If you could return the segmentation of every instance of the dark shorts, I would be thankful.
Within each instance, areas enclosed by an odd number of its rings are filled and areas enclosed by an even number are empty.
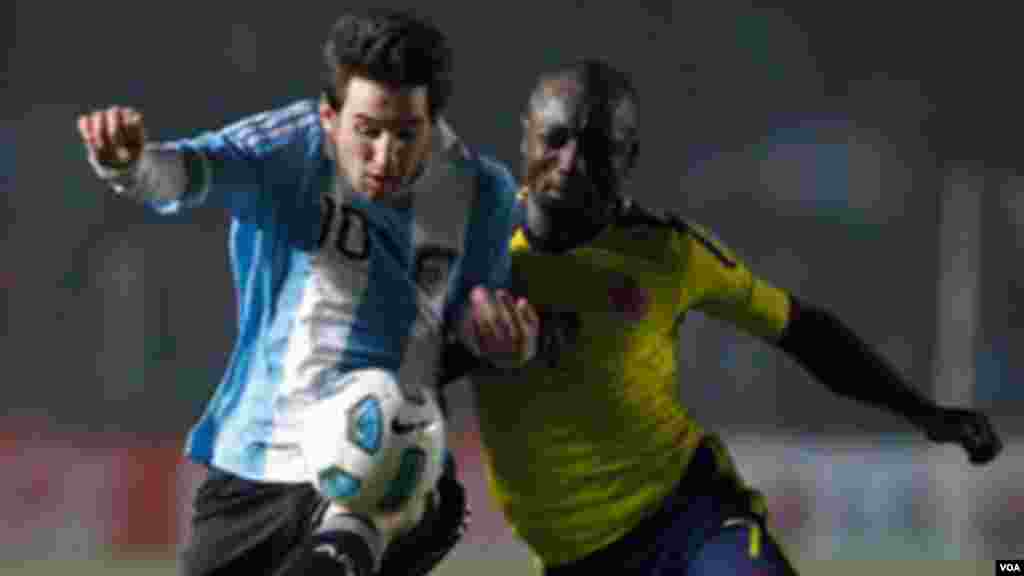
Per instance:
[[[731,470],[724,470],[720,459],[707,441],[699,447],[675,491],[667,497],[658,511],[616,542],[578,561],[565,565],[545,568],[545,576],[587,576],[611,568],[613,573],[643,576],[708,576],[724,574],[746,576],[795,575],[796,571],[768,531],[760,494],[743,486]]]
[[[243,574],[258,576],[281,576],[299,558],[311,536],[321,525],[330,503],[311,484],[279,484],[248,481],[223,471],[211,469],[195,495],[191,536],[181,553],[179,573],[183,576],[212,576]],[[454,458],[449,452],[437,490],[439,504],[435,506],[432,499],[418,527],[390,543],[382,561],[381,576],[423,576],[443,560],[461,539],[469,513],[463,486],[458,482]]]
[[[212,468],[195,495],[190,538],[181,553],[178,572],[183,576],[211,576],[225,574],[277,575],[288,565],[291,555],[296,553],[319,524],[329,504],[310,484],[280,484],[252,482]]]

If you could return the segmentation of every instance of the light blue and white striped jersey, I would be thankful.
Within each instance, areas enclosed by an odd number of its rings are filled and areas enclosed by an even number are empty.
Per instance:
[[[512,230],[516,183],[507,169],[494,160],[468,151],[442,121],[437,124],[431,158],[424,173],[410,186],[411,208],[396,208],[374,203],[353,194],[335,178],[334,162],[326,151],[315,100],[307,100],[241,120],[218,131],[155,146],[184,152],[189,184],[182,197],[149,201],[159,213],[174,213],[204,204],[226,207],[231,215],[229,248],[238,305],[238,336],[226,373],[188,439],[185,453],[192,459],[256,481],[299,482],[307,480],[298,440],[302,408],[329,393],[344,371],[372,366],[396,371],[403,386],[433,383],[439,369],[443,323],[456,321],[474,285],[500,286],[506,281],[509,264],[507,246]]]

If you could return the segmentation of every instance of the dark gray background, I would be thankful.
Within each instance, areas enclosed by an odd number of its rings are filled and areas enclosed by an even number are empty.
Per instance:
[[[456,89],[449,118],[465,140],[518,169],[519,111],[538,71],[581,56],[603,57],[633,73],[641,98],[642,156],[633,196],[652,206],[677,210],[713,229],[766,278],[835,310],[925,390],[932,390],[936,336],[939,198],[951,164],[966,161],[984,180],[981,332],[977,342],[978,400],[1009,427],[1021,401],[1017,301],[1020,217],[1014,186],[1001,186],[1015,174],[1017,112],[1010,17],[982,7],[965,13],[927,3],[898,15],[889,4],[860,2],[845,8],[803,2],[782,10],[737,2],[550,2],[540,4],[435,2],[426,12],[449,34],[456,54]],[[225,214],[199,209],[187,217],[160,218],[110,196],[91,178],[74,128],[76,115],[96,107],[125,103],[143,109],[153,138],[189,135],[318,91],[321,42],[340,9],[367,3],[118,2],[75,4],[18,1],[7,4],[3,38],[7,50],[0,164],[4,334],[0,344],[7,370],[1,400],[10,416],[45,415],[50,426],[179,435],[192,423],[221,374],[232,342],[235,310],[226,263]],[[899,420],[833,397],[781,356],[722,325],[695,316],[684,331],[683,396],[707,424],[729,430],[846,432],[906,430]],[[465,388],[458,389],[459,425],[468,419]]]

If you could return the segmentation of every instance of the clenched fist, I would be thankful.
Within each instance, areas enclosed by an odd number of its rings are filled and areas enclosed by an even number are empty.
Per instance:
[[[966,409],[938,407],[919,423],[929,440],[936,443],[950,443],[959,444],[967,453],[969,461],[976,465],[986,465],[998,456],[1003,447],[1003,443],[995,431],[988,417],[983,413]]]
[[[146,136],[142,115],[134,109],[123,107],[111,107],[105,110],[96,111],[78,118],[78,128],[80,135],[90,154],[101,167],[119,169],[130,166],[141,156],[146,140]]]

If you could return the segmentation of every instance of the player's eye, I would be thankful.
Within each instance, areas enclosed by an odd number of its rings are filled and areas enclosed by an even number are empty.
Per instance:
[[[356,124],[355,131],[358,135],[362,137],[371,139],[375,139],[381,135],[381,129],[365,124]]]

